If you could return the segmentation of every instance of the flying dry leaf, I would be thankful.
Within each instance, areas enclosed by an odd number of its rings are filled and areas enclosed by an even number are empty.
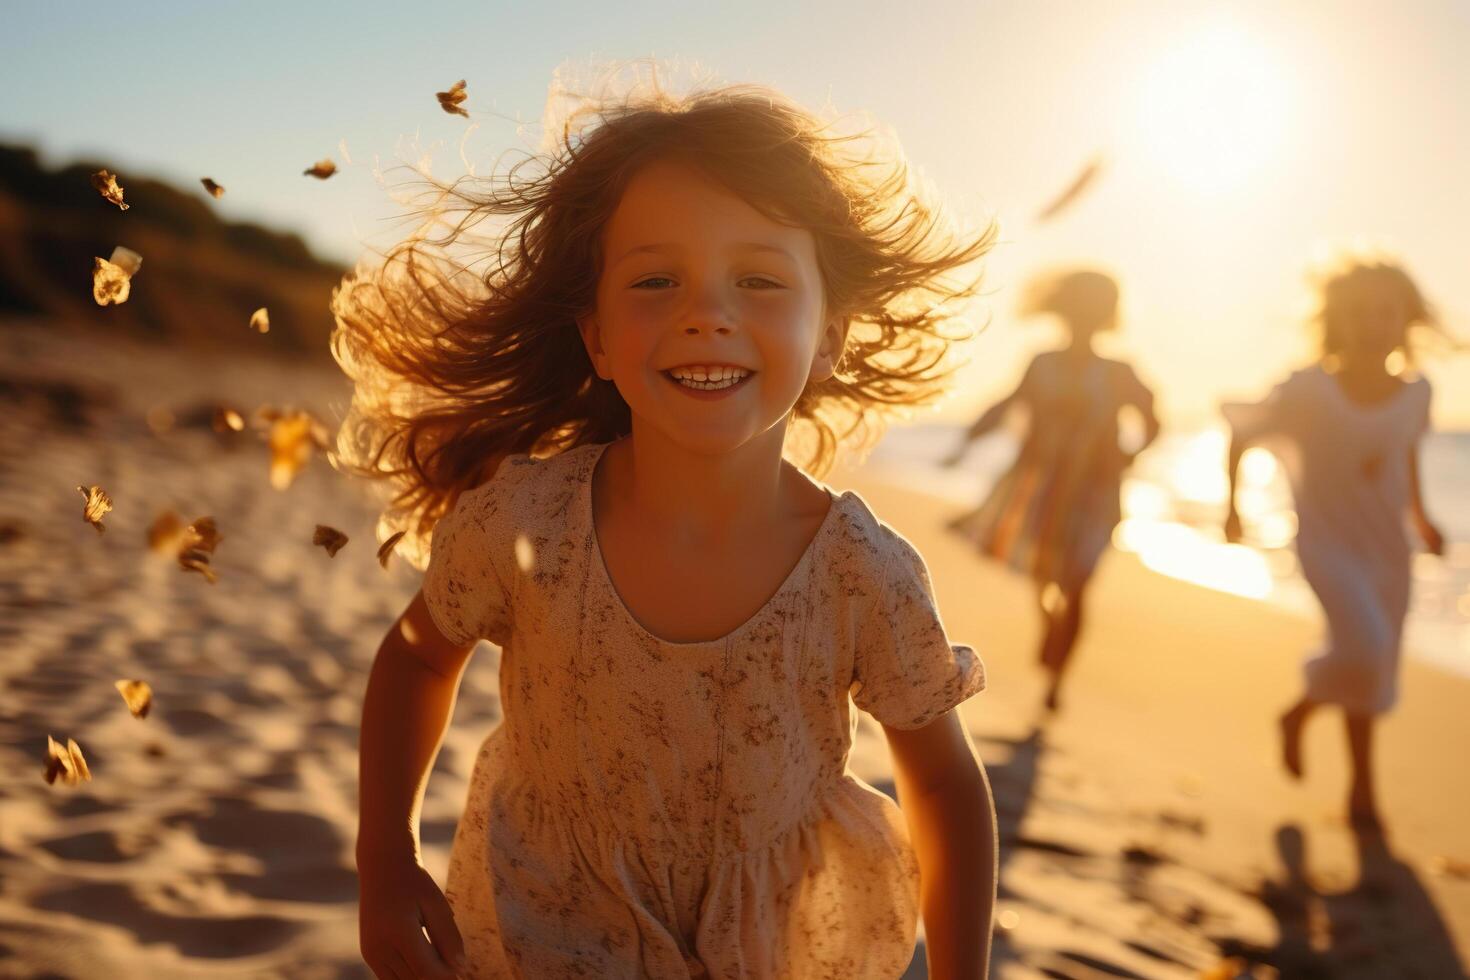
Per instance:
[[[75,785],[82,781],[91,781],[91,773],[79,746],[73,739],[68,739],[65,748],[48,734],[48,757],[45,777],[48,784],[53,784],[59,777],[65,785]]]
[[[303,172],[303,175],[309,175],[324,180],[332,176],[336,171],[336,166],[333,160],[329,158],[324,158]]]
[[[236,409],[221,404],[214,409],[211,425],[214,430],[219,433],[243,431],[245,424],[244,419]]]
[[[132,679],[116,680],[115,685],[125,701],[134,718],[145,719],[152,705],[152,693],[151,686],[145,681]]]
[[[105,531],[102,521],[102,517],[113,509],[112,501],[109,495],[98,486],[80,486],[76,489],[85,496],[84,513],[84,520],[92,524],[100,534]]]
[[[378,550],[377,557],[381,567],[387,568],[389,558],[399,542],[406,535],[405,531],[400,530],[384,541]]]
[[[460,106],[467,96],[465,80],[461,79],[455,82],[448,91],[439,92],[435,93],[441,107],[445,112],[462,116],[468,119],[469,113]]]
[[[212,517],[206,516],[198,519],[186,528],[179,546],[178,561],[183,570],[199,572],[211,584],[218,582],[218,575],[210,565],[213,552],[222,538]]]
[[[286,489],[310,459],[313,448],[326,450],[329,446],[329,435],[325,426],[304,410],[263,408],[257,414],[258,418],[270,426],[268,437],[271,454],[270,482],[277,489]]]
[[[329,526],[317,524],[315,528],[312,544],[324,547],[332,558],[348,541],[348,537],[340,531]]]
[[[270,327],[268,311],[266,307],[261,307],[252,314],[250,320],[250,326],[260,334],[264,334],[268,332]]]
[[[114,248],[109,260],[94,256],[93,287],[94,300],[100,305],[120,304],[126,301],[130,293],[130,279],[141,268],[142,257],[134,251],[119,246]]]
[[[183,570],[199,572],[211,585],[218,582],[218,573],[214,571],[210,565],[210,555],[197,549],[184,549],[179,554],[178,561]]]
[[[130,292],[130,278],[124,270],[112,263],[99,257],[94,257],[93,284],[94,299],[100,307],[112,304],[120,304],[126,301]]]
[[[225,193],[225,188],[217,183],[209,177],[201,178],[201,183],[206,191],[214,198],[219,199]]]
[[[210,555],[214,552],[222,538],[218,531],[214,518],[210,516],[205,516],[197,519],[186,529],[189,539],[187,543],[188,547],[199,549]]]
[[[121,210],[127,210],[130,206],[123,202],[124,189],[118,185],[116,175],[109,173],[105,168],[91,175],[91,184],[105,200],[116,205]]]
[[[1102,158],[1098,156],[1089,161],[1068,186],[1038,213],[1036,220],[1041,223],[1050,220],[1068,208],[1088,190],[1102,169]]]

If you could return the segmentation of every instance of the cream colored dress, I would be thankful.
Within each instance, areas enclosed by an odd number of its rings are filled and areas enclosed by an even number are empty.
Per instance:
[[[1326,647],[1305,664],[1306,696],[1316,702],[1340,705],[1352,714],[1377,715],[1389,711],[1397,700],[1402,633],[1410,598],[1412,546],[1407,522],[1411,501],[1409,458],[1429,426],[1431,388],[1427,378],[1416,377],[1378,405],[1353,403],[1334,376],[1318,366],[1295,372],[1260,403],[1230,403],[1221,407],[1238,441],[1263,444],[1282,460],[1290,481],[1298,522],[1296,546],[1303,574],[1323,606],[1328,635]]]
[[[612,587],[592,529],[591,474],[606,444],[587,444],[542,461],[521,454],[504,460],[491,482],[464,494],[436,530],[422,593],[438,628],[450,639],[486,638],[503,648],[499,677],[504,718],[482,745],[453,845],[446,893],[466,944],[473,978],[895,978],[905,970],[913,952],[918,914],[918,870],[903,816],[893,801],[847,771],[856,720],[848,697],[887,726],[919,728],[984,687],[984,670],[971,647],[948,642],[923,559],[852,491],[838,494],[804,554],[772,597],[743,625],[719,640],[678,644],[652,636],[635,621]]]

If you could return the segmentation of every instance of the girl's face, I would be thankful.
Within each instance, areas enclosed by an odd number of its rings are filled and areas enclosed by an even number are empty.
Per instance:
[[[1343,353],[1351,358],[1369,360],[1378,363],[1404,344],[1408,313],[1404,300],[1394,289],[1361,290],[1335,313],[1342,328]]]
[[[831,377],[845,337],[845,320],[827,315],[813,236],[809,231],[775,222],[685,164],[657,160],[633,175],[602,235],[603,266],[597,287],[595,312],[577,321],[598,377],[613,380],[639,426],[653,426],[667,439],[695,453],[727,453],[786,420],[807,383]]]

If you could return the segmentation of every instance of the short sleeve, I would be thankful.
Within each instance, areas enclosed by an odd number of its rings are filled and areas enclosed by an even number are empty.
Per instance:
[[[885,526],[880,529],[889,552],[880,590],[858,622],[855,636],[853,701],[885,726],[908,730],[920,728],[985,688],[984,666],[971,646],[950,643],[942,623],[926,566],[921,556],[905,538]]]
[[[430,615],[439,631],[453,643],[464,644],[483,638],[503,647],[509,636],[512,610],[511,577],[505,569],[503,558],[514,554],[513,530],[506,506],[503,481],[498,476],[482,486],[461,494],[455,505],[436,525],[430,543],[430,555],[421,590]]]

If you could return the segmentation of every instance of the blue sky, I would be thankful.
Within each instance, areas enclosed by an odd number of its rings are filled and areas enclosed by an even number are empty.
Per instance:
[[[1011,383],[1030,352],[1055,340],[1047,329],[1012,323],[1016,287],[1032,271],[1062,262],[1100,263],[1123,280],[1126,325],[1115,346],[1158,386],[1166,413],[1182,420],[1206,417],[1219,397],[1251,394],[1307,354],[1306,336],[1295,320],[1303,263],[1317,245],[1361,236],[1396,247],[1460,332],[1470,334],[1470,198],[1462,185],[1470,167],[1470,4],[1453,0],[1407,4],[1025,0],[891,3],[788,2],[723,5],[681,3],[437,4],[428,16],[401,3],[9,4],[0,36],[0,140],[36,144],[53,164],[85,155],[120,173],[159,175],[191,188],[206,174],[227,187],[221,213],[300,231],[321,254],[351,262],[365,242],[384,244],[399,232],[393,203],[373,172],[429,153],[437,177],[462,174],[460,153],[483,174],[503,150],[530,146],[545,102],[554,71],[650,57],[730,81],[769,83],[812,107],[864,113],[895,131],[912,161],[962,216],[1000,219],[1004,236],[989,265],[993,325],[973,347],[974,364],[948,412],[965,414]],[[1055,222],[1038,227],[1030,216],[1097,152],[1109,161],[1095,190]],[[1470,374],[1460,360],[1431,367],[1442,422],[1469,426]],[[472,121],[441,113],[432,94],[464,76]],[[328,155],[343,169],[326,183],[302,176],[301,170]]]

